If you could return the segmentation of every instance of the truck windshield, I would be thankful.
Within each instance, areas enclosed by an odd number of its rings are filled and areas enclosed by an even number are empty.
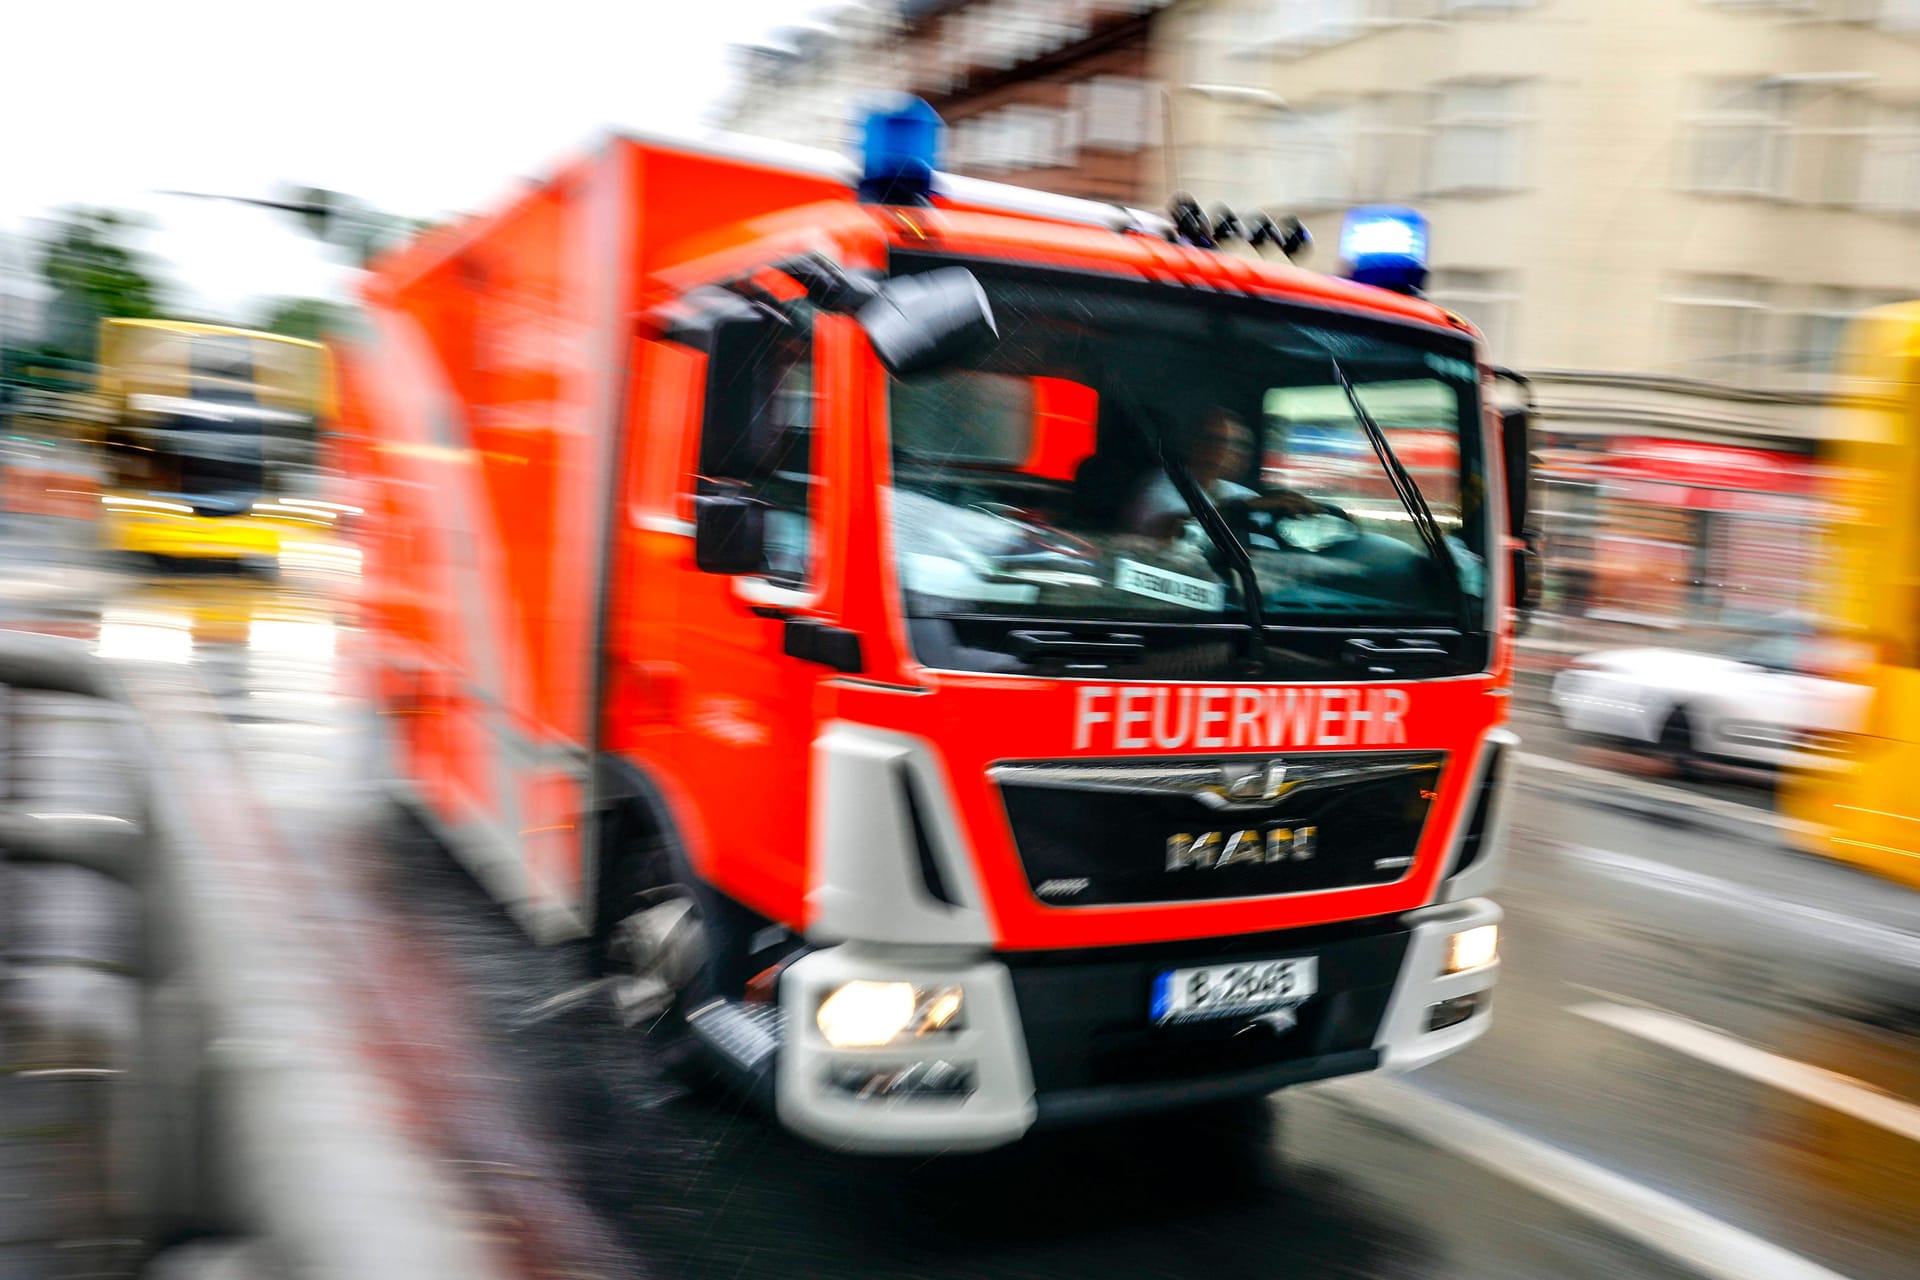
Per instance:
[[[1001,342],[976,364],[890,383],[894,549],[917,656],[931,666],[983,670],[1104,669],[1102,678],[1305,674],[1342,658],[1338,642],[1373,631],[1414,631],[1452,641],[1485,636],[1486,544],[1478,378],[1467,340],[1320,310],[1163,288],[1118,288],[981,274],[1001,329]],[[1425,499],[1399,492],[1355,400]],[[1258,608],[1249,607],[1229,535],[1251,560]],[[1483,648],[1467,642],[1448,661],[1472,670]],[[1264,623],[1259,645],[1245,644],[1254,617]]]

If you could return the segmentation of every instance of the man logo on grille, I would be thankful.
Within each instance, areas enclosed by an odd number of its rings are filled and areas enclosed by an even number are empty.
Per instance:
[[[1246,829],[1234,831],[1182,832],[1167,837],[1165,871],[1172,872],[1190,869],[1217,870],[1232,866],[1310,860],[1316,851],[1317,826],[1304,825],[1292,827],[1275,827],[1264,830]]]

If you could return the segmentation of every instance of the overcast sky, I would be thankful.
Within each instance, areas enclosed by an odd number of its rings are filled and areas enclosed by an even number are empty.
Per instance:
[[[153,194],[163,188],[271,196],[282,181],[339,189],[401,213],[432,215],[481,207],[607,126],[697,128],[727,87],[729,43],[751,40],[824,7],[820,0],[494,0],[462,5],[413,0],[160,0],[81,3],[7,2],[0,70],[0,230],[17,231],[48,206],[82,202],[142,209],[158,223],[148,240],[189,305],[243,315],[251,296],[336,292],[343,273],[272,213]]]

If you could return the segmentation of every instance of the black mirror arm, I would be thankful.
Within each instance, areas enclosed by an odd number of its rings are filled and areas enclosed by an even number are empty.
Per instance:
[[[880,285],[876,282],[848,272],[822,254],[810,253],[777,262],[772,267],[802,286],[813,305],[823,311],[835,314],[848,314],[858,311],[880,294]]]
[[[785,326],[793,322],[786,312],[785,304],[778,296],[756,283],[750,278],[745,277],[723,282],[721,288],[760,308],[772,318]]]
[[[852,314],[880,295],[880,286],[876,281],[849,273],[821,253],[809,253],[773,263],[767,268],[785,275],[803,288],[809,302],[821,311],[833,314]],[[761,307],[783,322],[790,323],[786,301],[754,281],[754,273],[719,282],[720,288]]]

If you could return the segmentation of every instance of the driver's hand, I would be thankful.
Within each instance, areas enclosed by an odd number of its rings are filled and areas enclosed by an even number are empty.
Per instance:
[[[1278,490],[1250,500],[1246,504],[1249,510],[1263,512],[1282,517],[1299,517],[1325,514],[1328,509],[1311,498],[1292,490]]]

